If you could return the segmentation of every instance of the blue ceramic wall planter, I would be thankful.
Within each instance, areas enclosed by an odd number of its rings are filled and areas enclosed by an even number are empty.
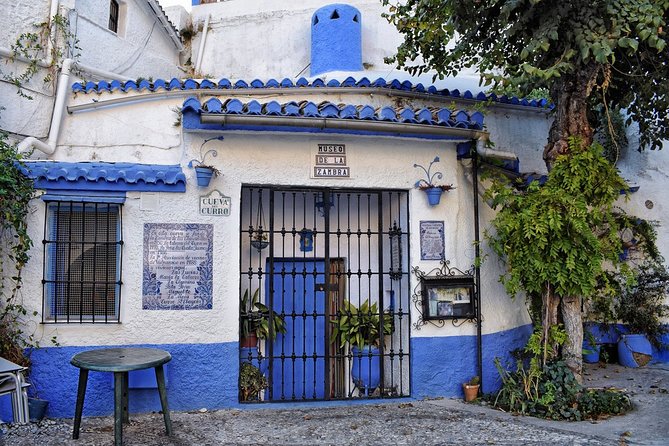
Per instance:
[[[215,172],[213,168],[205,166],[200,166],[196,167],[195,166],[197,185],[201,187],[208,187],[210,183],[212,177],[214,176]]]
[[[217,156],[217,151],[212,149],[206,152],[202,156],[202,147],[208,142],[214,140],[223,140],[222,136],[206,139],[205,139],[201,145],[200,149],[201,159],[193,159],[188,164],[188,168],[195,168],[197,184],[200,187],[208,187],[212,178],[221,174],[221,172],[215,167],[205,163],[206,157],[211,154],[212,158]]]
[[[425,174],[425,178],[417,181],[414,186],[419,189],[425,192],[430,206],[435,206],[439,204],[441,196],[444,191],[448,191],[455,188],[452,184],[440,185],[434,184],[434,179],[443,179],[443,173],[436,171],[438,172],[431,173],[432,165],[441,161],[437,155],[430,163],[427,169],[422,166],[414,163],[413,167],[422,169]]]

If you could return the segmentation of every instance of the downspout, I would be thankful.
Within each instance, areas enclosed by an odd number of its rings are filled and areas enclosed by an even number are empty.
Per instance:
[[[204,27],[202,33],[202,37],[200,41],[199,47],[195,64],[194,71],[195,73],[199,73],[201,65],[203,58],[203,53],[205,46],[211,14],[208,14],[205,20]]]
[[[18,146],[19,153],[25,153],[34,147],[46,154],[50,155],[54,153],[60,130],[60,127],[65,106],[71,70],[73,63],[72,59],[64,59],[58,82],[48,139],[46,143],[43,142],[34,137],[25,138]]]
[[[33,147],[48,155],[54,154],[59,135],[62,119],[65,110],[70,82],[70,76],[73,69],[77,69],[98,76],[107,78],[129,80],[127,76],[120,75],[110,72],[98,69],[82,64],[76,62],[71,59],[64,59],[58,81],[48,139],[46,143],[41,141],[34,137],[28,137],[19,143],[18,148],[19,153],[28,153]],[[0,55],[5,55],[2,50],[0,47]]]
[[[486,141],[482,138],[478,138],[476,148],[473,154],[472,165],[473,187],[474,215],[474,219],[475,225],[474,230],[475,260],[474,265],[475,283],[477,298],[476,312],[477,328],[477,365],[478,375],[480,379],[480,389],[483,389],[483,374],[482,351],[482,331],[481,308],[481,290],[480,267],[480,230],[478,178],[478,150],[479,146],[483,147]]]
[[[477,365],[478,375],[481,381],[481,390],[483,387],[482,320],[481,305],[481,285],[480,262],[481,257],[480,246],[480,226],[479,203],[479,195],[482,194],[479,190],[478,171],[479,162],[478,157],[482,156],[500,159],[513,160],[519,159],[516,154],[512,152],[491,149],[486,147],[487,135],[482,135],[476,141],[475,151],[472,155],[472,165],[471,176],[466,174],[467,179],[471,179],[473,192],[474,222],[474,234],[475,256],[474,270],[477,299],[476,317],[477,323]]]

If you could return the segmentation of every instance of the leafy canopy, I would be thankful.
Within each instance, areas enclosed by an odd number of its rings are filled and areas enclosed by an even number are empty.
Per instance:
[[[475,68],[481,73],[483,83],[498,88],[513,87],[523,95],[537,88],[550,87],[584,72],[594,73],[586,94],[597,93],[597,102],[626,109],[629,121],[637,122],[641,130],[641,147],[661,148],[661,141],[669,138],[669,81],[669,52],[667,48],[667,32],[669,28],[669,0],[582,0],[566,1],[544,0],[408,0],[398,3],[393,0],[381,0],[384,5],[391,5],[386,17],[404,36],[404,41],[399,47],[396,55],[388,60],[404,67],[413,75],[435,70],[437,77],[454,76],[466,68]],[[551,88],[551,100],[559,101],[559,91]]]
[[[509,293],[513,295],[522,290],[532,294],[539,294],[551,287],[557,295],[590,295],[594,290],[605,259],[616,261],[621,249],[613,203],[620,195],[620,191],[627,187],[616,171],[602,155],[602,147],[597,144],[585,149],[576,139],[571,139],[571,156],[559,156],[545,184],[541,188],[535,180],[524,193],[519,193],[507,185],[499,183],[490,189],[494,196],[493,205],[502,208],[492,222],[496,234],[488,236],[495,252],[507,260],[508,274],[501,278]]]

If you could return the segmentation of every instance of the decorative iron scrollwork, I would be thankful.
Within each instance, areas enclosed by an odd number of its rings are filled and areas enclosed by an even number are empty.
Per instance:
[[[412,300],[417,311],[417,318],[413,325],[416,330],[420,330],[422,326],[428,323],[440,328],[445,326],[446,320],[450,320],[452,325],[457,328],[467,322],[477,323],[476,313],[476,309],[479,304],[478,297],[478,291],[474,284],[474,266],[465,271],[451,266],[449,260],[442,260],[440,266],[427,272],[423,271],[417,266],[412,268],[412,272],[418,279],[413,291]],[[471,300],[471,313],[464,315],[452,315],[452,313],[427,315],[425,295],[423,297],[425,281],[440,283],[440,279],[444,279],[441,282],[464,280],[471,281],[471,287],[472,291]]]

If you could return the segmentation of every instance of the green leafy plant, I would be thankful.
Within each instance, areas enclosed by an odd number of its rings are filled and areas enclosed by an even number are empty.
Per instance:
[[[466,382],[466,385],[473,386],[479,385],[480,383],[480,377],[478,376],[473,376],[471,379]]]
[[[618,234],[621,223],[616,217],[614,203],[626,186],[615,169],[602,155],[602,148],[596,143],[586,148],[577,139],[570,139],[571,155],[558,158],[543,187],[535,181],[523,192],[517,191],[506,182],[498,181],[490,189],[494,206],[500,210],[492,222],[496,232],[487,236],[493,250],[507,261],[507,273],[500,278],[511,296],[523,290],[532,301],[531,308],[542,308],[541,317],[534,320],[544,327],[544,343],[548,339],[547,330],[558,322],[558,299],[562,302],[562,318],[570,317],[569,325],[565,319],[565,326],[572,330],[581,327],[581,296],[590,296],[595,292],[598,278],[604,273],[603,262],[618,263],[622,245]],[[574,330],[570,334],[570,340],[561,350],[573,371],[579,372],[581,367],[582,345],[581,339]],[[570,304],[570,312],[565,306]]]
[[[253,401],[258,400],[259,392],[260,392],[268,387],[268,381],[258,368],[248,363],[242,363],[240,369],[240,379],[239,383],[240,397],[241,401]]]
[[[661,337],[669,331],[664,323],[663,318],[669,316],[669,307],[663,302],[669,291],[669,274],[664,265],[658,262],[647,261],[635,268],[632,282],[621,285],[621,292],[615,305],[615,313],[617,318],[626,325],[630,332],[636,334],[645,334],[650,341],[658,348],[662,347]]]
[[[369,299],[366,299],[358,308],[349,301],[345,301],[342,308],[338,313],[338,317],[334,320],[329,321],[333,324],[332,336],[331,343],[337,343],[342,349],[347,343],[352,347],[362,348],[367,345],[378,347],[380,340],[380,315],[377,302],[370,305]],[[384,315],[383,330],[384,335],[388,335],[392,333],[392,314],[387,311]]]
[[[0,302],[0,356],[23,366],[30,366],[29,352],[31,348],[39,347],[39,339],[27,331],[30,316],[36,316],[37,312],[31,312],[23,305],[21,293],[23,268],[29,259],[29,253],[32,243],[28,233],[26,220],[30,211],[29,203],[34,194],[33,182],[21,172],[22,158],[15,146],[8,143],[7,135],[0,131],[0,294],[2,298]]]
[[[16,85],[18,95],[27,99],[34,99],[25,92],[25,87],[39,72],[40,59],[45,56],[49,59],[51,64],[47,67],[48,72],[43,79],[44,84],[53,83],[66,55],[76,60],[80,55],[80,49],[78,40],[75,34],[71,32],[68,19],[64,16],[58,14],[53,17],[51,22],[44,22],[33,25],[35,31],[23,32],[11,45],[11,50],[13,54],[10,60],[14,60],[17,56],[27,60],[27,65],[21,73],[4,73],[0,71],[0,77],[7,82]],[[51,54],[46,54],[49,49]]]
[[[278,333],[285,334],[286,330],[284,318],[275,312],[271,318],[269,308],[260,301],[260,290],[258,287],[251,296],[248,289],[246,289],[241,301],[241,336],[245,338],[254,333],[260,339],[270,339]],[[273,323],[273,335],[270,331],[270,318]]]
[[[598,390],[586,389],[579,384],[574,375],[565,362],[556,358],[556,352],[551,352],[545,366],[541,367],[541,358],[544,354],[541,339],[541,327],[537,327],[522,352],[524,356],[517,360],[515,371],[508,371],[503,367],[499,358],[495,358],[495,365],[502,379],[502,387],[491,400],[494,406],[507,411],[533,416],[558,420],[578,420],[594,418],[603,414],[620,414],[631,410],[631,402],[625,394],[612,390]],[[551,335],[558,346],[565,342],[566,335],[561,327],[555,325],[551,330]]]

